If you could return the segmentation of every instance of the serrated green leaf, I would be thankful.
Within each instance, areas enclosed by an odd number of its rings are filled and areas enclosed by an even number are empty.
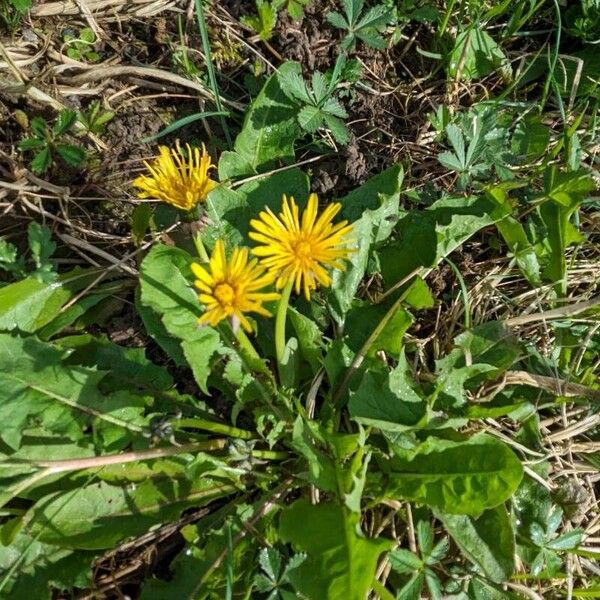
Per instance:
[[[22,140],[18,143],[18,148],[23,151],[40,149],[46,145],[46,140],[35,137],[29,137],[31,138],[26,138]]]
[[[394,549],[386,556],[389,562],[392,570],[400,574],[406,574],[422,568],[423,564],[422,560],[415,554],[405,549]]]
[[[69,144],[56,144],[55,147],[56,151],[65,162],[70,165],[76,167],[81,166],[86,160],[86,150],[80,146]]]
[[[339,13],[335,11],[332,11],[327,14],[326,18],[329,23],[335,27],[341,29],[348,29],[349,25],[345,18]]]
[[[298,121],[301,127],[306,131],[310,133],[315,132],[322,124],[324,116],[320,108],[310,105],[302,107],[298,114]]]
[[[325,102],[322,107],[323,112],[325,112],[337,117],[344,119],[348,117],[347,113],[339,101],[334,98],[328,98]]]
[[[28,227],[28,244],[35,262],[37,269],[42,269],[48,265],[49,258],[51,257],[56,249],[56,245],[52,240],[52,235],[50,231],[47,227],[43,226],[36,222],[31,222]]]
[[[30,122],[32,133],[33,131],[34,136],[40,139],[46,139],[46,135],[48,131],[48,126],[46,122],[43,118],[39,117],[34,117]]]
[[[76,122],[77,118],[77,113],[72,110],[65,109],[60,112],[53,128],[54,133],[56,136],[60,136],[64,134],[70,130]]]
[[[50,148],[46,145],[33,159],[30,164],[30,166],[33,172],[38,174],[42,174],[46,172],[52,163],[52,156]]]
[[[341,120],[336,117],[329,114],[324,114],[324,118],[326,126],[328,127],[336,141],[340,144],[344,145],[348,143],[350,139],[350,135],[348,130],[345,124]]]

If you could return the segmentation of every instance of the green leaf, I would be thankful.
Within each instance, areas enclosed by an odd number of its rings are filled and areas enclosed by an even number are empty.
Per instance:
[[[298,120],[301,127],[307,132],[312,133],[316,131],[322,123],[324,116],[320,108],[310,105],[302,107],[298,114]]]
[[[56,244],[51,240],[52,236],[51,232],[47,227],[43,226],[36,222],[31,222],[28,227],[28,242],[32,255],[34,261],[38,270],[51,270],[53,267],[49,260],[56,249]]]
[[[64,134],[70,130],[76,122],[77,118],[77,113],[72,110],[65,109],[60,112],[53,128],[54,133],[56,136],[60,136]]]
[[[69,548],[98,549],[111,548],[126,537],[140,535],[156,524],[177,518],[183,510],[191,506],[198,507],[237,490],[226,480],[215,477],[208,471],[191,481],[179,474],[174,477],[167,474],[148,479],[132,487],[114,486],[104,482],[95,483],[66,492],[55,492],[38,501],[27,517],[27,531],[41,541]]]
[[[156,244],[144,259],[140,269],[141,303],[158,314],[168,334],[181,340],[181,347],[192,370],[197,383],[204,392],[208,394],[207,381],[211,371],[211,361],[214,354],[224,350],[219,333],[211,327],[198,327],[198,318],[202,310],[192,286],[193,277],[189,267],[191,260],[190,254],[178,248]]]
[[[463,65],[460,73],[462,79],[467,80],[482,78],[498,69],[505,76],[510,76],[511,72],[510,64],[502,49],[488,33],[482,28],[477,27],[463,32],[457,36],[454,47],[450,55],[448,72],[450,77],[457,77],[459,65]]]
[[[371,425],[387,431],[403,431],[417,426],[425,416],[427,408],[426,403],[414,389],[415,385],[410,376],[408,364],[403,353],[396,368],[389,373],[382,368],[378,370],[372,368],[367,370],[362,377],[359,387],[350,396],[349,407],[350,415],[357,421],[367,425]]]
[[[212,222],[212,226],[205,229],[202,239],[208,248],[212,249],[217,239],[223,239],[228,247],[236,245],[255,245],[248,237],[251,219],[257,218],[259,213],[267,207],[277,214],[281,211],[283,195],[293,196],[301,209],[304,207],[309,194],[309,181],[307,175],[299,169],[293,168],[246,183],[235,190],[219,187],[210,194],[207,203],[207,215]]]
[[[349,25],[345,18],[339,13],[335,11],[332,11],[327,14],[326,18],[329,23],[335,27],[341,29],[349,29]]]
[[[56,589],[88,588],[92,573],[92,564],[96,557],[95,553],[82,551],[74,552],[67,548],[45,544],[21,531],[9,546],[0,545],[0,592],[3,597],[13,600],[51,600]]]
[[[307,500],[301,499],[283,511],[281,516],[279,532],[282,539],[293,544],[296,549],[307,553],[307,559],[288,576],[297,591],[311,598],[326,598],[330,600],[343,600],[366,597],[374,577],[379,555],[391,547],[391,541],[382,539],[367,539],[360,533],[359,524],[360,515],[335,504],[327,504],[311,505]]]
[[[360,351],[363,345],[376,328],[380,326],[380,322],[385,318],[391,307],[389,303],[373,305],[367,302],[355,301],[352,307],[347,314],[345,328],[348,332],[348,346],[356,352]],[[372,358],[380,349],[393,356],[397,356],[402,351],[404,334],[414,321],[409,312],[398,306],[394,313],[374,340],[366,355]]]
[[[42,174],[46,172],[50,166],[52,162],[52,156],[50,148],[46,145],[34,158],[31,162],[30,166],[33,172],[38,174]]]
[[[31,137],[29,138],[25,138],[18,143],[18,148],[23,151],[40,149],[46,145],[46,140],[35,137]]]
[[[112,398],[103,396],[97,386],[105,373],[92,369],[65,364],[65,352],[50,344],[46,344],[33,337],[23,338],[0,334],[0,373],[4,384],[0,388],[0,421],[4,423],[0,436],[4,442],[14,449],[19,448],[24,430],[34,424],[42,425],[47,430],[75,441],[85,438],[84,431],[94,423],[94,428],[109,424],[125,431],[139,432],[143,431],[139,414],[141,398],[122,393]]]
[[[43,140],[46,140],[46,135],[48,131],[48,126],[46,122],[43,118],[39,117],[34,117],[31,121],[31,128],[34,135],[36,137]]]
[[[387,288],[391,287],[419,267],[432,267],[479,230],[493,222],[490,213],[492,209],[492,202],[485,198],[461,197],[463,198],[442,198],[423,211],[415,211],[402,215],[397,227],[400,234],[393,242],[379,251],[382,273]],[[419,252],[415,252],[415,248],[419,248]]]
[[[453,515],[441,512],[436,512],[436,516],[443,522],[444,526],[466,557],[480,569],[483,574],[494,582],[501,583],[509,580],[514,571],[515,538],[510,519],[504,506],[500,505],[492,509],[486,510],[477,518],[461,515]]]
[[[513,216],[513,208],[508,193],[510,186],[500,184],[486,190],[486,196],[497,204],[497,208],[493,210],[492,215],[496,220],[495,225],[512,253],[519,268],[530,284],[536,287],[541,284],[540,267],[535,250],[526,233],[518,217]]]
[[[300,351],[303,357],[310,365],[313,373],[317,373],[322,366],[322,353],[323,339],[321,330],[314,321],[299,312],[294,308],[290,306],[288,309],[288,317],[297,337]]]
[[[4,287],[0,288],[0,330],[10,330],[19,329],[25,332],[35,332],[56,318],[63,306],[67,302],[79,291],[89,285],[95,276],[93,272],[77,269],[71,272],[61,275],[53,283],[45,283],[33,277],[30,277]]]
[[[330,97],[325,102],[322,107],[323,111],[337,117],[344,119],[348,117],[348,114],[339,101],[334,98]]]
[[[379,4],[381,5],[374,6],[369,9],[356,25],[356,30],[374,28],[376,29],[383,28],[389,22],[392,16],[392,12],[385,4]]]
[[[418,556],[407,550],[403,549],[394,549],[386,556],[389,562],[392,570],[400,574],[407,574],[420,569],[423,567],[423,562]]]
[[[152,214],[152,210],[150,204],[145,202],[142,202],[136,206],[133,212],[131,226],[133,239],[136,245],[139,246],[143,240],[150,225]]]
[[[247,112],[241,132],[236,139],[233,152],[223,152],[219,164],[219,176],[221,180],[250,175],[266,171],[279,161],[290,162],[294,159],[294,142],[303,134],[297,119],[298,110],[295,102],[291,101],[282,89],[277,72],[269,78]],[[300,66],[292,61],[279,66],[279,73],[300,72]]]
[[[395,165],[372,178],[364,184],[341,199],[343,217],[353,223],[353,231],[349,237],[357,247],[344,271],[334,270],[331,290],[328,294],[330,309],[336,320],[342,323],[345,315],[352,305],[354,297],[366,271],[371,245],[385,240],[391,233],[400,212],[399,204],[400,190],[404,174],[401,166]]]
[[[98,305],[105,300],[121,290],[122,286],[117,281],[117,284],[109,284],[105,286],[99,286],[95,288],[96,291],[81,298],[77,302],[61,312],[51,321],[46,325],[37,331],[38,336],[43,340],[48,340],[76,322],[81,317],[93,309],[97,309]]]
[[[81,166],[86,160],[86,150],[80,146],[69,144],[56,144],[55,149],[62,159],[68,164],[75,167]]]
[[[25,12],[31,7],[32,1],[33,0],[10,0],[10,2],[18,12],[24,13]]]
[[[325,123],[331,132],[337,142],[344,145],[348,143],[350,138],[349,132],[345,124],[337,117],[330,114],[325,113],[324,116]]]
[[[297,70],[287,69],[283,71],[279,70],[278,77],[279,83],[284,93],[293,100],[297,100],[305,104],[312,105],[314,101],[314,99],[310,93],[301,73]]]
[[[165,136],[179,129],[199,120],[211,117],[229,117],[230,113],[226,111],[205,111],[193,114],[177,119],[163,129],[156,135],[146,137],[141,140],[142,143],[149,143]],[[100,126],[110,120],[114,117],[114,113],[107,112],[94,121],[94,125]]]
[[[430,437],[413,450],[396,450],[396,456],[381,465],[385,474],[383,492],[384,497],[401,498],[425,504],[448,513],[478,516],[485,510],[499,505],[509,498],[517,488],[522,477],[523,469],[519,460],[508,446],[485,434],[478,434],[465,441],[457,442]]]

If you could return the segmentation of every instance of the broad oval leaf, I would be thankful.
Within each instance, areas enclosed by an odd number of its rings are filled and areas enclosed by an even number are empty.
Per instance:
[[[508,446],[485,434],[478,434],[467,440],[459,442],[434,438],[430,438],[413,450],[397,450],[395,457],[381,465],[387,476],[384,480],[384,497],[400,498],[425,504],[448,513],[478,516],[485,510],[500,505],[514,493],[520,483],[523,473],[521,462]]]

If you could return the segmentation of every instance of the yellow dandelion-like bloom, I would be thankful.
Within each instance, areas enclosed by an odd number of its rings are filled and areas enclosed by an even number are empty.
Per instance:
[[[343,261],[353,250],[346,247],[347,241],[346,236],[352,231],[352,226],[345,221],[332,225],[332,220],[342,207],[340,203],[329,204],[318,218],[318,197],[314,193],[309,196],[308,204],[301,217],[294,199],[283,196],[282,212],[277,216],[268,208],[261,212],[258,219],[251,220],[251,225],[256,231],[250,232],[248,236],[261,244],[252,250],[255,255],[261,258],[261,262],[276,278],[276,289],[283,289],[288,283],[293,282],[297,295],[302,288],[306,298],[310,300],[310,291],[316,288],[318,283],[325,287],[331,285],[331,277],[326,268],[345,269]]]
[[[187,152],[187,159],[179,145],[174,150],[164,146],[159,146],[159,154],[151,164],[144,162],[151,176],[142,175],[133,180],[133,185],[139,189],[138,197],[162,200],[182,210],[189,211],[205,200],[209,192],[218,184],[208,177],[208,171],[216,166],[211,163],[211,159],[203,144],[201,151],[186,144]]]
[[[194,283],[200,292],[198,296],[201,303],[205,305],[205,311],[199,319],[199,323],[215,326],[224,319],[231,318],[235,330],[239,322],[246,331],[250,332],[252,328],[244,313],[254,312],[267,317],[273,316],[264,308],[261,303],[278,299],[280,294],[273,292],[261,292],[261,290],[272,283],[274,279],[254,258],[249,261],[249,252],[247,248],[235,248],[228,263],[223,242],[218,239],[207,268],[197,263],[191,265],[192,270],[197,279]]]

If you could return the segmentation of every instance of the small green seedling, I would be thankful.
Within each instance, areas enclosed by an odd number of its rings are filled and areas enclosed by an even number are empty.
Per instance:
[[[337,142],[345,145],[349,140],[349,132],[342,119],[347,118],[347,113],[339,101],[334,95],[342,80],[346,62],[344,56],[340,55],[330,77],[318,71],[313,72],[311,86],[307,84],[299,73],[290,71],[280,75],[280,83],[285,94],[291,99],[297,101],[303,105],[298,114],[298,121],[303,130],[309,133],[313,133],[323,126],[327,127]]]
[[[46,173],[58,156],[67,164],[74,167],[79,167],[86,161],[86,151],[82,146],[62,141],[64,137],[72,130],[77,120],[77,112],[70,110],[62,110],[52,127],[41,117],[36,117],[31,120],[31,127],[32,135],[20,141],[18,146],[21,151],[32,151],[36,153],[30,164],[31,169],[34,173],[41,174]]]
[[[344,15],[336,11],[330,12],[327,16],[328,22],[337,28],[348,31],[342,42],[342,49],[354,49],[358,40],[363,41],[367,46],[377,49],[384,49],[386,44],[381,34],[385,27],[392,21],[393,15],[392,10],[383,4],[376,5],[370,8],[363,14],[364,0],[342,0]]]
[[[311,0],[256,0],[256,4],[257,14],[244,16],[240,19],[244,24],[252,28],[259,36],[261,40],[268,41],[271,37],[276,24],[278,11],[287,6],[288,13],[293,20],[301,20],[304,16],[304,9],[309,5]]]
[[[28,11],[31,6],[32,0],[0,0],[0,18],[4,23],[6,27],[9,31],[14,31],[20,24],[22,16]]]
[[[67,47],[66,52],[67,56],[77,61],[97,62],[101,60],[100,54],[94,50],[94,45],[97,41],[96,36],[91,28],[84,28],[79,31],[78,37],[70,32],[64,34],[63,39]]]
[[[33,262],[34,267],[32,271],[28,266],[26,258],[18,252],[17,246],[1,238],[0,239],[0,271],[4,271],[16,279],[20,279],[30,275],[43,282],[53,281],[56,277],[55,265],[50,259],[56,249],[56,243],[52,241],[51,233],[48,228],[32,221],[28,227],[28,244],[30,252],[29,262]]]
[[[86,129],[90,132],[96,134],[102,134],[105,130],[106,124],[114,118],[115,114],[113,111],[102,111],[100,101],[93,101],[90,105],[87,110],[80,112],[79,119]]]

